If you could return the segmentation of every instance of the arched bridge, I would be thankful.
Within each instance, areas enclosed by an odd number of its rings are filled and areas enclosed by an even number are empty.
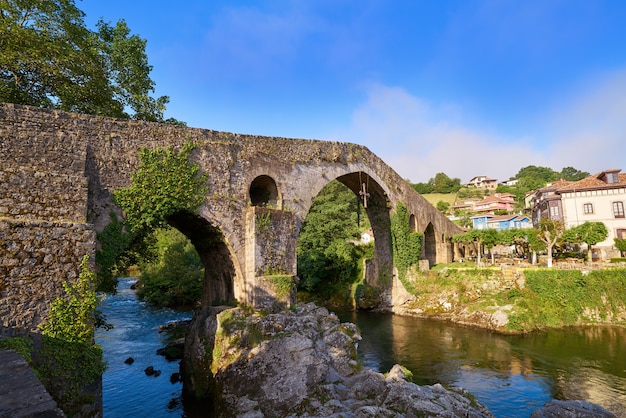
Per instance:
[[[367,276],[371,285],[383,288],[391,286],[394,272],[390,233],[390,213],[402,202],[411,214],[411,229],[425,234],[422,257],[432,263],[452,261],[454,249],[450,239],[459,229],[417,193],[390,167],[365,147],[349,143],[253,136],[153,123],[89,116],[0,103],[0,315],[2,327],[32,329],[46,316],[49,302],[62,291],[61,281],[77,277],[80,261],[85,253],[93,255],[97,246],[96,233],[109,222],[111,210],[119,212],[112,202],[112,191],[130,184],[131,175],[138,167],[138,151],[143,147],[180,147],[189,139],[197,145],[191,157],[209,177],[209,192],[198,214],[178,214],[170,222],[192,240],[205,265],[204,307],[216,300],[234,299],[256,307],[266,307],[278,302],[289,303],[289,295],[279,295],[272,281],[272,274],[296,275],[296,244],[299,232],[313,199],[328,182],[337,179],[356,193],[366,192],[367,210],[375,238],[375,261]]]

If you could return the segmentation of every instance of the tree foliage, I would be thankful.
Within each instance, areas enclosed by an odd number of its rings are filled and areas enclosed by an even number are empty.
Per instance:
[[[442,172],[436,174],[434,178],[429,179],[428,183],[419,183],[411,184],[412,188],[421,194],[438,193],[446,194],[455,193],[461,188],[461,182],[459,178],[451,178],[444,173]]]
[[[583,243],[587,244],[588,261],[592,261],[592,246],[605,240],[608,236],[608,230],[603,222],[591,222],[587,221],[579,225],[566,230],[563,237],[564,240],[571,243]]]
[[[137,171],[132,174],[132,181],[131,186],[114,191],[114,200],[125,212],[126,220],[132,231],[137,231],[166,226],[168,217],[180,212],[188,212],[195,213],[203,203],[208,189],[206,185],[207,174],[201,174],[199,165],[190,161],[190,155],[195,146],[191,141],[187,141],[177,153],[169,147],[150,150],[145,148],[141,150],[139,156],[140,162]]]
[[[95,274],[88,268],[88,255],[82,259],[79,280],[73,285],[67,282],[63,282],[63,287],[67,296],[54,299],[51,305],[48,321],[41,326],[42,334],[54,338],[73,343],[81,343],[92,344],[94,338],[96,318],[95,314],[98,302],[94,287],[96,281]]]
[[[132,34],[125,21],[121,20],[114,25],[100,20],[95,31],[89,30],[85,25],[83,12],[76,7],[74,0],[0,0],[0,102],[8,102],[89,114],[155,121],[163,121],[165,106],[169,100],[167,96],[152,97],[155,85],[150,76],[151,69],[145,52],[146,40]]]
[[[620,251],[623,257],[626,252],[626,239],[614,238],[614,244],[616,248]]]
[[[578,170],[572,167],[565,167],[559,172],[555,171],[551,168],[531,165],[520,169],[514,178],[518,180],[517,184],[512,186],[499,185],[495,192],[502,193],[510,193],[515,195],[518,210],[524,208],[524,196],[530,191],[545,187],[548,182],[553,182],[560,179],[572,181],[576,181],[589,176],[589,173]]]
[[[145,257],[140,263],[141,274],[139,282],[138,297],[160,307],[190,307],[200,300],[204,273],[204,268],[200,258],[191,242],[181,233],[173,228],[161,228],[154,231],[152,243],[149,247],[150,257]]]
[[[436,205],[436,209],[445,214],[449,214],[450,210],[450,203],[439,200]]]
[[[331,181],[316,197],[303,224],[298,240],[297,246],[299,286],[304,289],[311,292],[321,290],[322,283],[326,288],[330,284],[352,281],[358,269],[356,262],[361,257],[352,241],[360,239],[360,230],[357,220],[358,203],[353,192],[341,183],[337,181]]]

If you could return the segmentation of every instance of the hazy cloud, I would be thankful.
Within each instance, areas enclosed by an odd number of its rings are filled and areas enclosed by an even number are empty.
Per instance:
[[[527,147],[522,140],[509,140],[490,133],[482,132],[463,126],[462,108],[449,104],[434,106],[422,99],[411,95],[402,88],[372,85],[367,88],[367,100],[354,110],[349,131],[342,137],[367,146],[374,152],[380,156],[402,176],[414,182],[424,182],[440,171],[451,177],[457,177],[466,182],[476,175],[485,175],[504,180],[516,174],[519,169],[531,160],[535,164],[544,163],[543,157]]]
[[[594,173],[609,168],[620,168],[626,171],[626,69],[599,76],[587,82],[585,87],[580,88],[580,93],[567,100],[563,100],[555,106],[550,116],[550,146],[548,152],[552,159],[562,165],[568,165]]]

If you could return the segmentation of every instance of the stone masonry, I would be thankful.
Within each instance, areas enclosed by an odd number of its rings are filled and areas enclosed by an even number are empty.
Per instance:
[[[10,104],[0,104],[0,327],[11,333],[32,330],[46,317],[50,301],[62,292],[61,282],[78,278],[81,258],[86,254],[93,256],[97,247],[96,233],[110,221],[110,212],[121,213],[112,201],[113,190],[128,186],[138,165],[138,153],[141,148],[170,147],[178,150],[186,140],[198,144],[191,157],[209,177],[209,191],[198,214],[181,214],[171,219],[171,223],[191,239],[205,264],[205,287],[203,305],[232,298],[255,307],[263,307],[275,299],[275,291],[268,285],[267,274],[296,275],[295,245],[300,228],[314,198],[328,182],[337,179],[358,194],[364,187],[368,194],[366,211],[373,227],[376,255],[370,284],[390,289],[394,272],[389,229],[389,215],[400,202],[411,212],[411,229],[426,234],[424,256],[430,263],[451,261],[454,255],[451,237],[460,230],[418,194],[391,168],[365,147],[349,143],[254,136],[154,123],[82,115]]]

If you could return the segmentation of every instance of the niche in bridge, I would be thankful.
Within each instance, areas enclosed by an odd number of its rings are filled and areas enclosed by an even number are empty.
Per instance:
[[[429,223],[424,232],[424,237],[423,242],[424,246],[423,251],[423,258],[428,260],[430,266],[436,265],[437,253],[437,246],[435,232],[432,223]]]
[[[277,208],[279,201],[279,196],[278,189],[274,180],[270,177],[266,175],[261,175],[254,179],[250,186],[249,192],[251,204],[254,206],[270,207]]]
[[[414,214],[411,214],[409,220],[410,231],[413,232],[417,232],[417,220]]]

